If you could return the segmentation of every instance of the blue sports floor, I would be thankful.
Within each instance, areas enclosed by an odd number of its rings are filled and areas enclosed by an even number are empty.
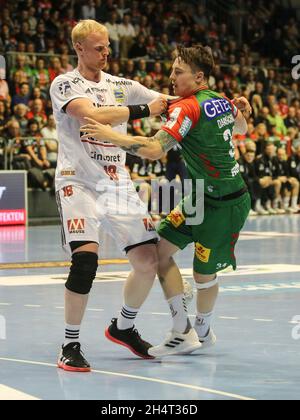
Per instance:
[[[130,352],[106,340],[103,332],[113,316],[117,315],[122,302],[122,289],[129,267],[113,242],[104,238],[102,257],[105,261],[98,272],[82,329],[81,340],[86,357],[92,365],[94,371],[87,374],[67,373],[56,368],[56,359],[63,337],[63,304],[64,282],[69,269],[60,263],[69,259],[60,249],[60,227],[0,228],[0,399],[86,399],[103,400],[108,399],[145,400],[264,399],[300,399],[300,262],[299,258],[300,238],[300,216],[279,217],[253,218],[248,221],[238,246],[239,270],[235,273],[224,273],[219,276],[221,291],[215,314],[214,329],[218,337],[218,343],[213,349],[189,356],[175,356],[155,361],[146,361],[135,358]],[[157,282],[148,300],[142,309],[136,324],[146,340],[158,345],[172,325],[169,311]],[[194,250],[190,248],[180,254],[177,259],[185,278],[191,279],[191,264]],[[31,262],[47,263],[32,269]],[[193,316],[195,308],[193,302],[189,309]]]

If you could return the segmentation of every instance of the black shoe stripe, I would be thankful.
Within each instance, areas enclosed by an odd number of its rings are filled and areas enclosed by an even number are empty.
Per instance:
[[[167,344],[165,346],[170,348],[174,348],[177,346],[175,345]]]

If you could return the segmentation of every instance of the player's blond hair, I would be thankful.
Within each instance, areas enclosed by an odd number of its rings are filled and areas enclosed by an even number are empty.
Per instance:
[[[86,19],[88,20],[82,20],[73,28],[71,36],[72,36],[72,42],[74,47],[77,42],[81,42],[85,40],[90,34],[94,33],[98,33],[107,34],[108,32],[107,28],[103,25],[99,23],[94,20],[90,20]]]

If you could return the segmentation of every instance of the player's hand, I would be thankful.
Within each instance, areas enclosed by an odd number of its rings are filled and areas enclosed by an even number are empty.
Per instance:
[[[249,117],[252,113],[252,108],[247,98],[243,97],[239,97],[232,100],[233,104],[242,112],[245,117],[247,116]]]
[[[88,122],[84,125],[80,127],[80,131],[84,133],[85,134],[80,137],[83,139],[88,139],[92,137],[99,140],[108,140],[112,133],[114,133],[110,125],[106,125],[99,123],[96,121],[88,117],[83,118]]]
[[[150,114],[151,116],[155,116],[163,114],[165,112],[166,112],[168,105],[166,98],[162,96],[160,96],[154,100],[148,105],[150,110]]]

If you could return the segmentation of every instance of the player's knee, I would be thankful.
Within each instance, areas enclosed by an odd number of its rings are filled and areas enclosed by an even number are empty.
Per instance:
[[[210,275],[204,275],[194,272],[194,279],[196,283],[196,286],[198,290],[203,290],[208,289],[217,285],[218,283],[217,276],[216,274]]]
[[[134,270],[142,274],[144,273],[148,275],[152,274],[155,276],[158,271],[158,259],[156,249],[152,251],[150,251],[144,252],[141,257],[141,258],[136,260],[133,264],[133,266]]]
[[[72,259],[72,263],[69,276],[65,286],[69,290],[75,293],[83,295],[88,295],[91,289],[94,279],[95,279],[98,266],[98,255],[94,253],[90,252],[79,252],[73,254]]]

